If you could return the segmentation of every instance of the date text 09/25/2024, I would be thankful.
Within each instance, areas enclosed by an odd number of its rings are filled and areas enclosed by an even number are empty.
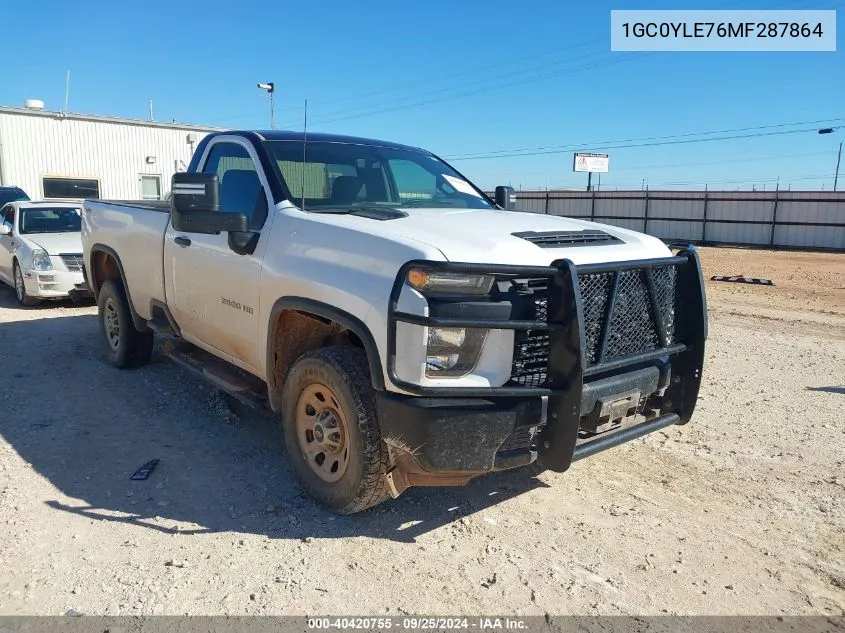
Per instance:
[[[506,630],[523,630],[528,628],[526,621],[520,618],[498,617],[405,617],[401,618],[381,617],[339,617],[335,618],[324,617],[320,618],[308,618],[307,625],[309,630],[353,629],[374,630],[450,630],[474,630],[483,631]]]

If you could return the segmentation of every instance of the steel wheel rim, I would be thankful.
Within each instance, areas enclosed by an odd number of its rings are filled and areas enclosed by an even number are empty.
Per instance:
[[[119,316],[116,304],[112,298],[107,298],[104,304],[104,312],[103,319],[105,328],[106,338],[111,349],[116,351],[120,344],[120,327]]]
[[[15,286],[17,297],[19,301],[23,301],[24,297],[24,283],[22,273],[19,267],[16,268],[15,282]]]
[[[296,427],[297,437],[302,455],[312,472],[326,483],[335,483],[343,477],[349,464],[349,428],[346,416],[336,396],[331,389],[322,384],[314,383],[305,388],[298,399],[296,410]]]

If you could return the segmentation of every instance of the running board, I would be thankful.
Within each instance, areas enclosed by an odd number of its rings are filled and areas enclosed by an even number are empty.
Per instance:
[[[147,321],[147,324],[150,329],[159,334],[169,336],[177,336],[178,334],[173,328],[168,320],[162,317],[158,317]]]
[[[201,377],[217,388],[229,394],[243,403],[252,407],[262,409],[267,407],[267,396],[266,385],[263,381],[219,358],[189,343],[169,340],[164,343],[165,354],[172,360],[192,373]]]

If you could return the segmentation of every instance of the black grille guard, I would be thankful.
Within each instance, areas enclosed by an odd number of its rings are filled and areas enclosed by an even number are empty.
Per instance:
[[[700,386],[708,324],[703,276],[697,251],[690,244],[671,257],[576,266],[566,258],[548,267],[494,265],[452,262],[410,261],[400,269],[391,292],[388,309],[387,373],[394,386],[414,395],[440,397],[548,397],[548,423],[542,434],[539,450],[543,465],[553,470],[566,470],[572,461],[670,424],[686,424],[692,416]],[[500,387],[438,387],[422,386],[402,380],[396,373],[396,326],[400,322],[432,327],[454,327],[546,331],[549,336],[548,381],[542,386],[505,385]],[[408,271],[413,268],[442,272],[488,274],[502,280],[545,278],[550,281],[546,320],[467,319],[415,315],[398,311],[398,304]],[[580,405],[585,378],[620,371],[639,364],[665,358],[671,358],[672,379],[658,417],[618,434],[579,445]],[[605,357],[612,317],[617,301],[616,289],[623,273],[641,270],[650,313],[656,330],[656,344],[653,349],[613,358]],[[587,360],[584,310],[578,276],[602,274],[610,274],[604,317],[595,349],[589,352],[594,362]],[[683,314],[677,314],[670,337],[658,307],[658,294],[654,282],[654,270],[666,267],[675,267],[675,293]]]

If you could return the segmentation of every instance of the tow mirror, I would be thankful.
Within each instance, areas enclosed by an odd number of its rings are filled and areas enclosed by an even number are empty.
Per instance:
[[[7,225],[3,224],[5,225],[0,225],[0,236],[7,235],[11,234],[11,228]]]
[[[178,172],[173,175],[171,181],[171,219],[173,228],[177,231],[206,234],[218,234],[222,232],[249,231],[249,220],[246,214],[222,212],[219,209],[219,184],[217,175],[197,172]]]
[[[497,186],[495,190],[495,201],[498,206],[506,210],[515,210],[516,206],[516,195],[515,191],[512,187],[504,186]]]

